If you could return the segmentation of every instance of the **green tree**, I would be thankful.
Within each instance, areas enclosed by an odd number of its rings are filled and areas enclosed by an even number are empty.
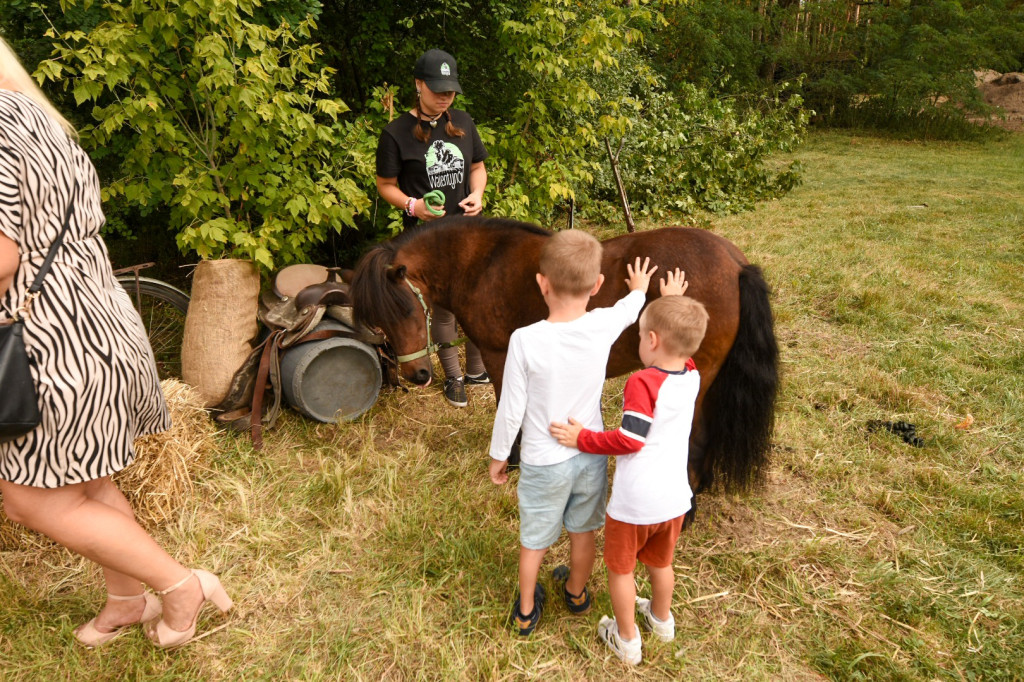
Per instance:
[[[136,0],[129,5],[105,4],[107,18],[89,32],[73,31],[62,33],[53,58],[39,63],[40,77],[70,86],[77,103],[94,103],[92,114],[97,123],[82,130],[84,143],[100,148],[125,132],[130,143],[124,154],[120,176],[105,186],[105,195],[144,206],[167,204],[179,246],[204,258],[230,256],[250,258],[267,268],[301,259],[331,231],[355,226],[355,217],[371,204],[359,181],[372,173],[369,156],[351,141],[368,135],[363,125],[342,122],[337,117],[348,109],[343,102],[329,97],[331,71],[316,66],[318,50],[309,40],[315,25],[311,18],[271,28],[253,20],[258,0]]]
[[[624,133],[639,106],[628,85],[654,76],[643,62],[633,61],[634,71],[626,72],[623,63],[633,46],[642,41],[644,30],[652,26],[659,16],[643,3],[621,3],[610,0],[549,0],[530,3],[522,12],[505,22],[501,36],[507,58],[525,74],[525,87],[504,125],[496,127],[490,143],[495,162],[490,164],[498,192],[492,209],[499,214],[523,218],[532,215],[548,218],[556,205],[586,190],[600,166],[596,153],[605,134]]]
[[[739,94],[759,90],[771,84],[804,78],[800,93],[825,122],[833,124],[865,124],[887,128],[904,128],[926,134],[934,133],[936,125],[944,125],[952,135],[970,130],[962,124],[966,114],[985,110],[974,87],[974,69],[1012,70],[1021,68],[1024,51],[1024,5],[1017,0],[890,0],[876,4],[845,0],[770,0],[753,4],[745,0],[694,0],[667,11],[672,30],[657,34],[662,48],[659,68],[666,74],[684,74],[687,79],[712,85],[717,91]]]
[[[619,201],[609,170],[605,138],[621,141],[624,181],[635,212],[660,217],[699,210],[732,211],[752,206],[754,200],[786,193],[797,181],[799,169],[796,165],[775,172],[764,165],[770,153],[791,148],[800,139],[807,122],[799,97],[781,98],[778,91],[758,98],[756,105],[744,108],[711,95],[705,87],[682,83],[671,93],[656,71],[644,37],[664,28],[664,17],[648,3],[624,3],[607,0],[547,0],[534,2],[505,22],[503,36],[504,50],[527,77],[524,92],[511,109],[511,121],[493,129],[492,159],[489,163],[497,188],[494,212],[517,217],[540,217],[547,222],[566,199],[573,199],[592,215],[619,215],[608,206]]]

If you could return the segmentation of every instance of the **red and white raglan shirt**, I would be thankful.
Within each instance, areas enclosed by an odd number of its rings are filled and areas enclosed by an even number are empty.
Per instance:
[[[625,385],[622,425],[614,431],[594,431],[585,429],[579,434],[578,447],[583,452],[617,456],[611,499],[607,508],[608,515],[617,521],[638,525],[649,525],[665,522],[689,512],[692,495],[687,472],[688,446],[696,399],[700,384],[700,377],[691,358],[684,371],[671,372],[651,366],[632,375]]]

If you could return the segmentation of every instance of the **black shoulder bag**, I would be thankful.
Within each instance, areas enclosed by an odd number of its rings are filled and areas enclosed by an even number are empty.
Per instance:
[[[39,296],[44,277],[48,274],[57,251],[62,244],[72,215],[77,187],[76,180],[64,219],[62,229],[51,246],[21,306],[15,311],[13,321],[9,324],[0,326],[0,394],[4,395],[0,403],[0,443],[13,440],[31,431],[40,423],[41,417],[38,405],[38,393],[30,372],[29,360],[24,343],[24,322],[31,314],[32,302]]]

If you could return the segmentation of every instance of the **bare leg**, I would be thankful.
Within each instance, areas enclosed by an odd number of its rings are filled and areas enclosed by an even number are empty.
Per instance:
[[[521,546],[519,564],[520,611],[526,617],[534,611],[534,596],[541,563],[548,549],[532,550]]]
[[[592,573],[596,557],[595,531],[590,531],[583,533],[569,533],[570,547],[570,559],[569,563],[570,571],[565,587],[572,595],[580,595],[585,587]]]
[[[166,553],[135,520],[126,502],[109,477],[89,482],[50,489],[37,488],[0,481],[0,492],[3,496],[6,513],[11,520],[42,533],[67,548],[101,565],[111,593],[125,595],[141,593],[141,582],[160,591],[176,583],[188,574],[187,570]],[[164,601],[164,619],[170,627],[183,630],[187,628],[203,599],[198,581],[190,581],[187,585],[167,596]],[[140,610],[134,601],[117,605]],[[107,620],[103,625],[110,627],[113,623]]]
[[[635,610],[636,588],[633,574],[619,574],[609,570],[608,575],[609,590],[612,606],[620,637],[624,641],[631,641],[635,636],[636,631],[635,622]]]
[[[674,572],[671,565],[667,567],[659,568],[647,566],[652,587],[651,610],[654,616],[660,620],[665,621],[671,617],[671,604],[674,588]]]

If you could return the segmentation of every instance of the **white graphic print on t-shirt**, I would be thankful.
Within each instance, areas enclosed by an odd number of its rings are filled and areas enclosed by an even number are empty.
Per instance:
[[[431,189],[435,189],[445,187],[453,189],[463,184],[465,163],[462,153],[457,146],[440,140],[436,140],[429,146],[425,159],[427,173]]]

